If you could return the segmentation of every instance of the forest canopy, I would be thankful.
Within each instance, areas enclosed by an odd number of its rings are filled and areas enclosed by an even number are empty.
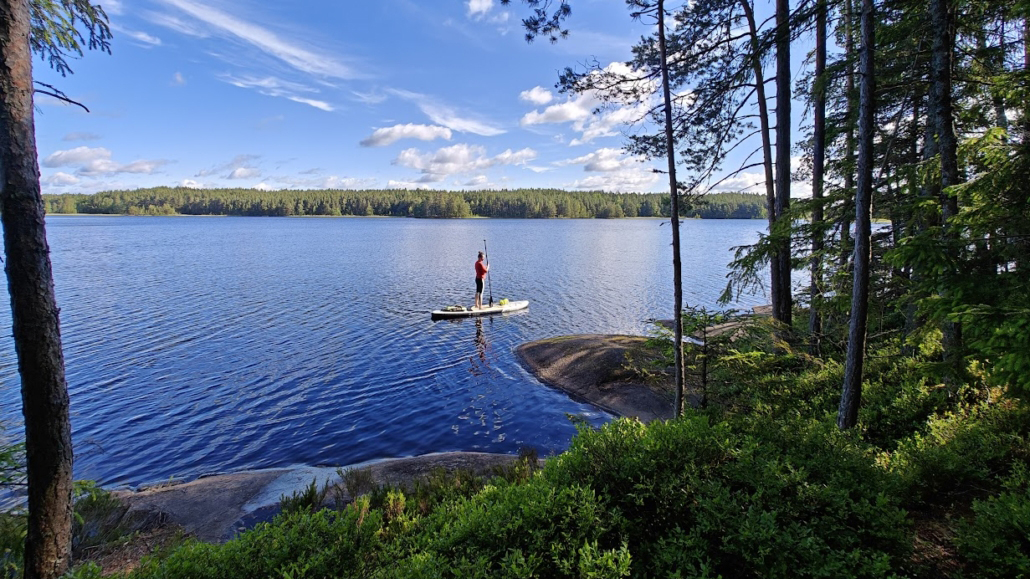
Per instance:
[[[493,191],[381,190],[289,190],[267,191],[251,189],[205,189],[157,187],[146,189],[101,192],[94,194],[64,194],[43,196],[47,214],[207,215],[258,216],[378,216],[432,218],[492,217],[497,218],[592,218],[669,217],[669,199],[667,195],[626,193],[574,192],[555,189],[528,189]],[[759,219],[765,217],[764,199],[761,195],[744,193],[716,193],[704,196],[680,211],[683,217],[710,219]]]

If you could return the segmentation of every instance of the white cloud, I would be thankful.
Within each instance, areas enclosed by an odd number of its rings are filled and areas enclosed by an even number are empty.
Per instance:
[[[238,87],[255,90],[261,94],[268,96],[285,98],[292,101],[308,105],[329,112],[333,111],[334,107],[327,102],[302,96],[297,93],[310,94],[319,93],[319,90],[300,83],[285,80],[272,76],[267,76],[262,78],[247,75],[238,77],[226,74],[219,77],[223,81]]]
[[[98,140],[102,138],[100,135],[94,133],[88,132],[73,132],[65,135],[63,138],[64,141],[83,141]]]
[[[553,100],[553,95],[549,90],[537,85],[536,87],[521,92],[519,98],[524,101],[529,102],[535,105],[540,106],[547,104]]]
[[[83,146],[72,149],[54,152],[43,160],[42,165],[49,168],[69,166],[78,166],[77,175],[90,177],[107,176],[120,173],[153,174],[169,162],[165,160],[139,160],[126,164],[119,163],[111,159],[112,154],[110,150],[102,147],[91,148]]]
[[[468,187],[485,187],[489,185],[489,178],[485,175],[477,175],[463,184],[463,186]]]
[[[660,175],[655,173],[651,168],[643,164],[645,160],[641,157],[626,155],[622,150],[613,148],[601,148],[591,153],[576,158],[554,162],[556,166],[582,165],[585,172],[599,173],[574,182],[568,186],[575,189],[636,192],[649,191],[660,179]]]
[[[104,0],[99,3],[107,15],[120,15],[124,13],[124,10],[122,0]]]
[[[152,23],[169,29],[182,34],[196,38],[207,38],[210,36],[202,26],[195,22],[187,22],[175,16],[169,14],[150,11],[146,11],[142,13],[146,19]]]
[[[432,153],[423,153],[413,148],[402,151],[394,161],[394,164],[419,170],[422,174],[418,181],[422,183],[438,182],[451,175],[475,173],[497,165],[513,165],[524,164],[536,158],[537,154],[534,150],[527,148],[517,151],[507,150],[495,157],[487,157],[483,147],[464,144],[458,144],[440,149]]]
[[[264,182],[260,182],[254,186],[255,189],[263,191],[269,191],[274,190],[274,188],[268,184]]]
[[[467,3],[468,17],[478,19],[483,17],[491,11],[493,7],[493,0],[468,0]]]
[[[311,106],[327,112],[331,112],[335,110],[333,106],[324,101],[294,96],[286,96],[289,100]]]
[[[378,104],[388,99],[386,95],[372,91],[365,93],[357,91],[350,91],[358,101],[369,105]]]
[[[80,179],[70,174],[62,172],[57,172],[52,175],[41,179],[41,183],[48,186],[54,186],[59,187],[77,184],[80,182]]]
[[[280,176],[270,177],[270,179],[289,188],[310,189],[366,189],[375,187],[376,180],[372,178],[342,177],[334,175],[323,177],[304,178],[292,176]],[[313,175],[318,173],[318,169],[310,169],[299,173],[303,175]]]
[[[613,148],[603,148],[591,153],[577,158],[554,162],[556,166],[583,165],[586,172],[609,172],[638,166],[644,159],[638,156],[627,156],[622,150]]]
[[[212,175],[245,167],[251,164],[251,162],[260,159],[260,155],[246,154],[241,154],[236,156],[228,162],[218,166],[209,169],[205,169],[198,172],[194,177],[206,177]]]
[[[147,48],[161,45],[162,43],[161,39],[142,31],[135,31],[114,27],[112,27],[135,40],[143,46]]]
[[[181,86],[186,84],[186,80],[184,76],[181,72],[177,72],[173,74],[172,84],[177,86]]]
[[[568,186],[573,189],[590,190],[599,190],[617,192],[638,192],[651,191],[660,180],[661,176],[648,169],[642,168],[634,168],[610,172],[600,175],[595,175],[574,182]]]
[[[590,117],[594,108],[600,103],[592,94],[582,94],[570,99],[565,102],[549,106],[543,112],[533,111],[524,115],[519,123],[523,126],[551,123],[559,123],[577,121],[584,121]]]
[[[111,151],[103,147],[92,148],[84,146],[80,146],[73,149],[61,151],[56,151],[44,159],[42,163],[45,167],[53,168],[72,165],[80,165],[100,159],[110,159],[112,154]]]
[[[656,83],[622,63],[615,62],[600,71],[592,73],[600,82],[620,82],[623,86],[637,90],[641,100],[634,100],[628,96],[621,100],[604,100],[600,92],[589,90],[568,98],[565,102],[552,105],[541,111],[535,110],[523,116],[519,124],[524,127],[542,124],[572,123],[573,130],[578,131],[580,136],[570,141],[570,146],[585,144],[598,138],[618,135],[620,128],[643,121],[654,103]]]
[[[395,180],[389,180],[386,186],[390,189],[407,189],[411,190],[426,189],[430,187],[424,183]]]
[[[176,7],[192,17],[214,28],[239,39],[282,61],[300,71],[324,77],[347,79],[353,79],[361,76],[354,68],[339,61],[327,53],[320,53],[301,46],[294,42],[280,37],[272,31],[255,24],[247,22],[209,6],[188,0],[161,0],[166,4]]]
[[[410,123],[406,124],[400,124],[390,127],[376,129],[372,135],[360,142],[361,146],[370,147],[387,146],[401,139],[409,138],[430,141],[439,138],[446,140],[450,140],[452,136],[451,130],[446,127]]]
[[[442,104],[423,94],[396,89],[389,89],[389,92],[415,103],[420,109],[425,114],[435,123],[459,132],[467,132],[483,136],[495,136],[507,132],[487,122],[463,116],[449,106]]]
[[[201,189],[206,187],[203,183],[190,179],[185,179],[181,181],[180,186],[188,188]]]
[[[765,192],[765,175],[761,172],[741,172],[720,182],[713,187],[713,191],[734,192]]]
[[[251,167],[240,167],[233,170],[226,178],[229,179],[247,179],[261,176],[261,172],[259,169]]]

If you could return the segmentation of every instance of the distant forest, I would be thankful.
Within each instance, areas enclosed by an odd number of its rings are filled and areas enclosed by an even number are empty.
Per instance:
[[[623,194],[599,192],[574,192],[552,189],[531,189],[457,192],[422,190],[299,190],[266,191],[251,189],[201,189],[158,187],[147,189],[102,192],[94,194],[43,195],[47,214],[206,215],[259,216],[382,216],[428,218],[456,218],[479,217],[506,218],[609,218],[669,216],[669,200],[666,194]],[[765,217],[765,199],[761,194],[717,193],[707,195],[681,212],[684,217],[711,219],[756,219]]]

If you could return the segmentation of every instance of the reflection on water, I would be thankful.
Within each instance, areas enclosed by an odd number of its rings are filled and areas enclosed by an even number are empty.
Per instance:
[[[474,320],[476,328],[476,335],[475,339],[477,356],[469,358],[471,365],[470,372],[476,376],[482,376],[486,374],[489,369],[489,363],[487,354],[488,344],[483,328],[483,319],[480,317]]]
[[[93,478],[104,484],[131,484],[218,471],[297,465],[343,465],[378,458],[462,449],[513,453],[527,444],[543,455],[564,450],[575,430],[564,415],[583,414],[596,423],[606,415],[539,384],[517,361],[512,350],[525,341],[572,333],[646,333],[645,319],[669,317],[672,302],[670,232],[655,220],[472,220],[50,217],[48,221],[72,406],[77,478]],[[687,221],[683,231],[685,295],[688,303],[712,306],[723,286],[729,247],[754,242],[762,221]],[[471,304],[472,265],[484,238],[489,240],[494,298],[530,299],[528,311],[455,322],[433,322],[427,312],[446,304]],[[20,395],[6,299],[0,302],[0,396],[0,419],[20,422]],[[765,302],[758,296],[742,306]]]

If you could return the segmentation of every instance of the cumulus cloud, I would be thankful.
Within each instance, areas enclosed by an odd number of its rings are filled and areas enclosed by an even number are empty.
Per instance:
[[[467,0],[467,11],[468,17],[478,19],[483,17],[491,11],[493,7],[493,0]]]
[[[126,164],[119,163],[111,159],[112,155],[111,151],[103,147],[90,148],[82,145],[73,149],[54,152],[43,160],[42,165],[49,168],[72,166],[78,166],[77,174],[81,176],[93,177],[111,175],[121,173],[152,174],[157,172],[159,168],[169,162],[165,160],[139,160]]]
[[[423,175],[417,181],[423,183],[438,182],[451,175],[475,173],[497,165],[513,165],[524,164],[536,158],[537,152],[528,148],[517,151],[507,150],[493,157],[488,157],[484,147],[464,144],[458,144],[430,152],[425,153],[413,148],[402,151],[394,161],[394,164],[419,170]]]
[[[201,189],[206,187],[203,183],[190,179],[185,179],[181,181],[180,186],[188,188]]]
[[[263,191],[270,191],[275,189],[270,185],[264,182],[260,182],[254,186],[255,189]]]
[[[585,172],[598,173],[573,182],[567,186],[576,189],[633,192],[648,191],[661,179],[651,168],[646,166],[642,157],[625,154],[622,150],[613,148],[601,148],[591,153],[576,158],[553,162],[557,166],[582,165]]]
[[[733,192],[764,192],[765,182],[765,177],[764,173],[756,172],[741,172],[714,185],[712,191]]]
[[[229,179],[247,179],[261,176],[261,172],[259,169],[251,167],[240,167],[233,170],[226,178]]]
[[[366,189],[375,187],[376,180],[372,178],[343,177],[335,175],[320,177],[273,176],[268,179],[289,188],[312,189]],[[318,170],[309,169],[300,173],[302,175],[317,175]]]
[[[56,151],[44,159],[42,163],[45,167],[53,168],[71,165],[80,165],[98,159],[109,159],[111,156],[111,151],[103,147],[92,148],[84,146],[80,146],[73,149],[61,151]]]
[[[48,186],[53,186],[60,187],[78,184],[80,179],[70,174],[62,172],[57,172],[52,175],[41,179],[41,183]]]
[[[639,168],[634,168],[610,172],[600,175],[593,175],[569,184],[569,188],[584,190],[600,190],[614,192],[642,192],[651,190],[660,180],[660,176],[649,169]]]
[[[577,158],[554,162],[557,166],[583,165],[586,172],[610,172],[637,166],[644,160],[641,156],[627,156],[622,150],[613,148],[604,148]]]
[[[488,122],[479,120],[459,113],[453,108],[441,103],[426,95],[418,93],[396,89],[389,89],[389,92],[407,100],[414,102],[434,123],[459,132],[467,132],[483,136],[495,136],[507,132]]]
[[[529,102],[535,105],[540,106],[547,104],[553,100],[553,95],[549,90],[537,85],[536,87],[521,92],[519,98],[524,101]]]
[[[641,74],[622,63],[613,63],[602,70],[591,73],[612,83],[619,78],[624,86],[634,88],[642,98],[638,101],[628,97],[622,101],[605,101],[597,91],[585,91],[569,98],[564,102],[551,105],[542,110],[534,110],[524,115],[520,122],[522,127],[544,124],[572,123],[572,129],[580,133],[580,136],[570,141],[571,146],[589,143],[598,138],[618,135],[622,127],[638,123],[644,119],[654,103],[656,85],[653,81],[643,78]]]
[[[380,128],[374,131],[372,135],[360,142],[360,146],[371,147],[387,146],[401,139],[417,139],[425,141],[431,141],[438,138],[450,140],[452,136],[451,130],[445,127],[439,126],[407,123],[409,124],[399,124],[392,127]]]
[[[411,190],[428,189],[429,187],[427,184],[419,182],[404,181],[398,180],[389,180],[387,184],[387,188],[392,189],[406,189]]]

